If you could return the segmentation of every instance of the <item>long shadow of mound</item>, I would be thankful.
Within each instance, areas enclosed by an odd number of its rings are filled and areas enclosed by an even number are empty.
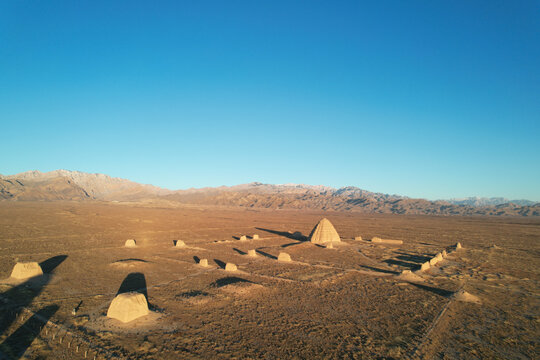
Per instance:
[[[0,302],[0,335],[2,335],[11,325],[17,318],[23,308],[31,304],[34,298],[39,295],[50,281],[51,277],[49,276],[39,276],[27,280],[20,284],[15,286],[8,290],[0,294],[1,301]],[[45,274],[51,274],[67,257],[67,255],[59,255],[43,261],[40,265]]]
[[[414,254],[403,252],[396,252],[396,253],[401,255],[396,256],[396,259],[412,262],[421,263],[423,263],[430,260],[433,256],[422,255]]]
[[[247,253],[239,249],[235,248],[233,248],[233,250],[241,255],[246,255]]]
[[[199,296],[205,296],[209,295],[207,292],[199,290],[189,290],[177,295],[176,296],[176,297],[185,298],[191,298]]]
[[[449,297],[454,294],[454,292],[443,289],[430,286],[421,284],[415,283],[410,282],[410,284],[419,288],[436,294],[445,297]]]
[[[298,245],[303,243],[306,241],[301,241],[299,242],[289,243],[281,245],[280,247],[285,248],[292,246]]]
[[[270,254],[263,251],[257,249],[256,252],[266,257],[276,260],[278,258],[275,256]]]
[[[144,274],[137,272],[135,273],[131,273],[127,275],[120,286],[116,295],[123,293],[130,292],[138,292],[144,295],[148,302],[147,286]]]
[[[292,233],[274,230],[256,227],[256,229],[270,233],[281,236],[291,239],[303,242],[309,240],[309,237],[308,237],[297,231],[297,232]]]
[[[68,256],[66,255],[59,255],[48,259],[44,261],[39,264],[41,267],[44,273],[49,273],[53,272],[55,268],[61,264]]]
[[[127,262],[136,262],[149,263],[149,261],[143,259],[135,258],[129,258],[125,259],[121,259],[114,262],[116,263]]]
[[[210,285],[211,287],[215,287],[219,288],[225,286],[238,283],[254,283],[248,280],[236,277],[226,277],[217,280],[211,284]]]
[[[214,261],[221,269],[225,269],[226,265],[226,263],[218,259],[214,259]]]
[[[405,267],[412,270],[412,269],[416,269],[420,268],[420,265],[417,263],[406,262],[401,260],[391,259],[387,259],[382,261],[388,264],[391,264],[400,266]]]
[[[358,265],[361,267],[374,271],[383,273],[394,274],[399,274],[399,272],[390,270],[382,269],[381,269],[374,267],[366,265]]]
[[[408,283],[412,285],[423,290],[425,290],[441,296],[448,297],[452,296],[454,293],[454,291],[451,291],[426,285],[419,284],[417,283],[410,282]]]
[[[0,344],[0,358],[15,359],[21,358],[37,336],[40,334],[42,326],[56,313],[59,308],[57,305],[51,305],[41,309],[30,318]]]

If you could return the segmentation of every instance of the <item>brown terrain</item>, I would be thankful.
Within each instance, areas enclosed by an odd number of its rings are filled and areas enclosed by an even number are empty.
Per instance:
[[[164,199],[134,203],[93,201],[1,201],[0,211],[0,357],[39,359],[127,358],[132,359],[242,359],[249,358],[282,359],[342,358],[347,359],[533,359],[540,354],[540,217],[507,216],[451,216],[372,214],[354,211],[289,210],[273,205],[234,207],[186,204]],[[26,193],[41,199],[50,196],[53,184],[56,198],[93,198],[88,188],[61,180],[32,185],[32,190],[12,190],[33,181],[5,179],[3,195],[23,199]],[[129,291],[142,292],[150,305],[150,313],[126,324],[105,316],[116,294]],[[343,240],[330,248],[304,240],[323,216],[330,220]],[[15,263],[37,261],[45,274],[26,281],[9,278]],[[450,255],[428,270],[418,271],[421,265],[446,248]],[[402,244],[373,243],[366,240],[375,237],[403,240]],[[281,251],[290,255],[292,262],[276,261]],[[128,197],[129,191],[112,186],[109,190]],[[225,263],[237,264],[237,271],[225,272]],[[123,247],[126,239],[136,239],[136,247]],[[173,247],[174,240],[182,240],[186,247]],[[208,197],[226,197],[220,189]],[[208,259],[208,268],[199,264],[200,259]],[[456,241],[464,247],[455,251]],[[247,255],[254,248],[257,257]],[[256,194],[255,199],[268,196]],[[170,193],[158,196],[178,196]]]

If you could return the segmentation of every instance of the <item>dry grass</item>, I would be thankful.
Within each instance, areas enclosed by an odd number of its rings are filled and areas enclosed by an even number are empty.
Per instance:
[[[110,352],[143,359],[212,358],[402,358],[407,356],[429,358],[538,358],[540,326],[539,274],[538,259],[540,255],[540,218],[483,218],[375,215],[297,211],[222,209],[208,207],[152,208],[139,205],[116,205],[103,203],[47,202],[0,203],[0,278],[8,278],[16,261],[43,261],[58,255],[68,256],[52,273],[50,281],[39,290],[2,285],[0,312],[22,301],[34,311],[53,305],[60,307],[52,316],[53,321],[66,325],[91,342]],[[132,273],[142,273],[151,310],[157,316],[132,328],[111,327],[104,319],[104,313],[125,279]],[[286,235],[299,231],[306,236],[321,217],[329,217],[344,242],[330,250]],[[396,276],[404,270],[415,270],[443,249],[460,241],[465,248],[449,254],[433,268],[419,274],[425,281],[415,284]],[[30,358],[78,358],[63,346],[41,337],[32,343],[27,352]],[[18,330],[21,325],[2,316],[0,343]],[[372,244],[368,241],[353,240],[355,236],[403,239],[403,245]],[[453,292],[462,288],[480,299],[481,304],[453,300]],[[288,252],[294,261],[288,264],[276,261],[279,252]],[[186,239],[186,247],[180,251],[171,246],[174,239]],[[259,233],[260,239],[240,241],[234,236]],[[137,239],[137,248],[124,248],[125,238]],[[226,263],[238,264],[238,272],[230,273],[223,270]],[[245,256],[249,249],[256,249],[258,257]],[[198,266],[200,258],[208,259],[208,267]],[[76,317],[70,311],[82,301]]]

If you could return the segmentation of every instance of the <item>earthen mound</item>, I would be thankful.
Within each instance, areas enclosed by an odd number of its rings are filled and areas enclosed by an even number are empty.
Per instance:
[[[129,258],[131,259],[123,259],[112,262],[110,265],[119,268],[129,268],[145,266],[148,262],[148,261],[141,259]]]
[[[17,262],[14,267],[11,274],[11,278],[18,279],[26,279],[34,277],[43,275],[42,267],[36,262]]]
[[[280,252],[278,257],[278,261],[283,262],[290,262],[292,261],[290,256],[289,254],[284,252]]]
[[[218,288],[223,291],[230,294],[237,295],[249,295],[254,291],[264,289],[264,286],[261,285],[248,280],[236,277],[228,277],[216,280],[211,286]]]
[[[125,243],[125,247],[136,247],[136,241],[133,239],[127,239]]]
[[[136,292],[128,292],[126,293],[121,293],[114,298],[110,305],[107,313],[107,317],[116,319],[124,323],[129,322],[138,318],[149,314],[149,310],[147,300],[143,294]]]
[[[474,303],[481,304],[481,301],[478,297],[467,292],[462,289],[452,295],[452,298],[455,300],[465,302],[470,302]]]
[[[206,259],[200,259],[199,261],[199,265],[204,266],[202,267],[206,267],[210,266],[208,264],[208,260]]]
[[[395,245],[399,245],[403,244],[403,241],[401,240],[383,239],[382,239],[378,237],[373,237],[371,240],[371,242],[378,243],[390,244]]]
[[[177,240],[175,246],[177,248],[182,248],[186,246],[185,242],[181,240]]]
[[[310,241],[315,244],[325,244],[331,242],[340,242],[341,240],[337,232],[331,222],[327,218],[322,218],[312,231],[310,235]]]
[[[403,270],[400,274],[396,276],[396,280],[397,279],[410,282],[421,282],[425,280],[420,276],[414,273],[410,270]]]

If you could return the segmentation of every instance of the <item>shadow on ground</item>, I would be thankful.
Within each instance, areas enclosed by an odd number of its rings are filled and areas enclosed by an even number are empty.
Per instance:
[[[221,287],[233,284],[240,283],[252,283],[251,281],[237,277],[226,277],[217,280],[210,285],[212,287],[220,288]]]
[[[399,251],[395,253],[400,255],[396,256],[396,259],[401,260],[418,263],[420,264],[430,260],[434,255],[432,256],[415,254],[411,253],[401,252]]]
[[[304,242],[309,240],[309,238],[301,233],[301,232],[297,231],[293,233],[287,232],[268,229],[256,227],[256,229],[270,233],[281,236],[291,239],[301,241],[299,242]]]
[[[445,297],[449,297],[455,293],[452,291],[447,290],[430,286],[421,284],[415,283],[410,282],[410,284],[419,288],[436,294]]]
[[[0,344],[0,359],[17,359],[21,358],[41,331],[42,328],[58,310],[59,306],[55,305],[51,305],[41,309],[32,316],[14,332]]]
[[[406,268],[410,270],[415,270],[420,268],[420,265],[417,263],[410,262],[394,259],[385,259],[387,260],[383,260],[383,262],[388,264],[397,265]]]
[[[58,255],[41,262],[40,265],[45,274],[31,278],[16,286],[0,294],[1,303],[0,308],[0,335],[4,334],[16,320],[23,310],[23,308],[28,307],[32,302],[43,290],[50,281],[52,273],[68,256],[66,255]],[[38,334],[44,322],[49,320],[58,309],[58,305],[50,305],[40,310],[0,344],[0,358],[20,358]]]
[[[377,272],[385,273],[390,274],[399,274],[399,272],[385,269],[382,269],[366,265],[358,265],[363,268],[364,268]]]
[[[277,257],[275,256],[258,249],[257,248],[256,252],[268,258],[272,259],[277,260]]]
[[[218,259],[214,259],[214,261],[221,269],[225,269],[226,265],[226,263]]]
[[[147,286],[146,281],[144,274],[137,272],[128,274],[121,284],[118,290],[116,296],[122,293],[133,292],[138,292],[144,295],[148,302]]]
[[[241,255],[246,255],[247,253],[237,248],[233,248],[233,250]]]

